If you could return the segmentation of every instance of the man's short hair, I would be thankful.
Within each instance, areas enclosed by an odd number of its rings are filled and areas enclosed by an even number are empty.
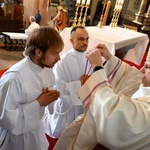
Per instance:
[[[34,33],[33,31],[32,34],[27,38],[25,54],[32,57],[33,56],[35,55],[35,51],[36,49],[40,49],[43,53],[47,53],[46,52],[49,48],[51,51],[55,51],[58,48],[62,48],[63,50],[64,45],[63,41],[61,37],[57,31],[53,28],[49,27],[39,27],[41,28],[34,29]]]
[[[34,16],[30,16],[30,20],[33,22],[36,20]]]
[[[81,26],[77,26],[73,28],[72,29],[70,33],[71,38],[73,34],[73,32],[75,32],[78,28],[82,29],[85,29],[85,27]]]

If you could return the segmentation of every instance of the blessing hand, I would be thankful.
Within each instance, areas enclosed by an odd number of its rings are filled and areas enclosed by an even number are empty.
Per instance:
[[[86,57],[87,57],[93,69],[97,66],[103,66],[103,64],[101,54],[99,50],[97,49],[93,49],[95,50],[91,50],[87,51]]]

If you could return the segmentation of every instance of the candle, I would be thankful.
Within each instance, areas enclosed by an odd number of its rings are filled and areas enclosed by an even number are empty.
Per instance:
[[[120,9],[121,11],[124,3],[124,0],[121,0],[120,7]]]
[[[87,0],[82,0],[82,4],[85,5],[85,1]]]
[[[90,0],[87,0],[86,5],[90,5]]]
[[[106,9],[104,14],[103,21],[103,25],[107,24],[106,23],[106,22],[110,8],[111,4],[111,1],[109,0],[107,3]]]
[[[150,4],[147,12],[146,15],[149,16],[150,16]]]
[[[81,2],[81,0],[77,0],[77,4],[80,4]]]
[[[122,6],[120,2],[118,9],[120,12],[122,8]]]
[[[117,0],[115,4],[115,9],[114,7],[115,11],[118,7],[119,0]]]
[[[124,3],[124,0],[121,1],[122,7]]]

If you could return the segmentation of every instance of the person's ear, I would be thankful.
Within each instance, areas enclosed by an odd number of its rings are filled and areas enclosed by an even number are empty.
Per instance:
[[[73,45],[73,39],[71,37],[70,41]]]
[[[36,49],[35,52],[36,56],[41,57],[43,53],[42,52],[40,49]]]

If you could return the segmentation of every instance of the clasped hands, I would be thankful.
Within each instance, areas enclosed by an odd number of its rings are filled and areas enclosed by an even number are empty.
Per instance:
[[[42,105],[44,107],[48,105],[59,98],[60,94],[60,92],[56,90],[49,90],[48,88],[44,88],[43,90],[42,88],[42,93],[41,94],[37,99],[37,100],[42,108]]]

